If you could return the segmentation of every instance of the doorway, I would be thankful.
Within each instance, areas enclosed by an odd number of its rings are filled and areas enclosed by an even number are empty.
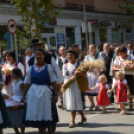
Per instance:
[[[43,36],[42,38],[44,41],[44,48],[46,51],[55,50],[56,50],[56,37],[54,36]]]

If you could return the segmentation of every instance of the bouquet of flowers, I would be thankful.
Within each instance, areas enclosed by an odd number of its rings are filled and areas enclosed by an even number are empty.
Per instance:
[[[93,72],[95,69],[98,74],[99,74],[101,69],[105,67],[103,66],[105,66],[103,61],[99,59],[97,59],[92,62],[88,61],[85,61],[80,65],[79,66],[76,70],[77,71],[81,71],[83,73],[87,73],[89,70],[89,72]],[[82,92],[84,92],[88,90],[88,81],[87,77],[79,76],[75,77],[77,76],[72,76],[67,82],[63,84],[61,90],[63,94],[68,88],[69,88],[71,84],[75,82],[77,79],[78,85],[79,87]]]

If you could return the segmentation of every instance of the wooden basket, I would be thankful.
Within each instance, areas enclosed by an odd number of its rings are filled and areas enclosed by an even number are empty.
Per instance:
[[[19,106],[7,107],[7,110],[20,110],[25,108],[25,105],[21,105],[23,106]]]

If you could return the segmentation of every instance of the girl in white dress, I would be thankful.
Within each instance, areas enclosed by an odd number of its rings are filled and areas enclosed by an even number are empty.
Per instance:
[[[5,84],[3,87],[2,92],[4,96],[5,99],[11,98],[12,96],[12,92],[13,88],[12,83],[13,82],[11,77],[11,73],[14,68],[19,68],[21,71],[24,77],[24,67],[21,63],[17,62],[16,61],[15,56],[15,52],[11,51],[8,51],[7,50],[6,55],[7,64],[4,65],[2,69],[2,72],[6,75],[6,79]]]
[[[23,96],[24,88],[24,84],[22,78],[23,80],[23,76],[21,70],[17,68],[16,68],[12,70],[12,75],[11,73],[12,79],[15,81],[12,83],[13,87],[13,95],[11,99],[13,99],[15,101],[20,102],[20,101]],[[21,134],[24,134],[25,130],[25,129],[24,125],[21,124],[24,110],[22,109],[18,110],[8,110],[9,116],[11,120],[12,124],[12,128],[13,127],[16,134],[20,134],[19,130],[17,129],[20,128],[21,130]]]
[[[71,128],[75,127],[75,122],[76,112],[79,112],[82,118],[81,122],[78,123],[80,124],[84,124],[82,123],[86,121],[86,117],[84,116],[83,111],[81,96],[81,92],[78,86],[77,81],[76,81],[64,92],[63,97],[63,108],[67,109],[66,110],[71,112],[71,121],[69,127]],[[74,76],[81,75],[85,77],[86,77],[86,75],[79,71],[75,71],[79,64],[77,60],[76,59],[76,55],[75,51],[71,50],[69,50],[68,52],[67,50],[67,55],[68,63],[67,63],[63,65],[63,69],[64,83],[65,83],[72,77],[70,76],[76,75]]]
[[[96,53],[95,45],[94,44],[90,44],[89,47],[89,54],[85,57],[85,61],[94,61],[96,59],[102,59],[103,61],[103,59],[98,51],[98,53]],[[91,88],[95,86],[99,81],[98,80],[99,76],[96,72],[96,70],[93,71],[95,72],[88,72],[87,74],[88,80],[88,84],[89,88]],[[91,111],[95,107],[94,96],[97,96],[99,91],[99,90],[97,87],[95,90],[89,91],[86,92],[85,95],[88,95],[89,101],[90,99],[91,106],[89,110]],[[97,105],[96,107],[96,111],[98,109]]]

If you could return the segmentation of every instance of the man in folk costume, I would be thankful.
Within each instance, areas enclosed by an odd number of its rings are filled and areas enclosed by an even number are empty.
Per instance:
[[[100,52],[96,52],[95,46],[94,44],[90,44],[89,47],[89,54],[85,57],[84,61],[88,61],[92,62],[97,59],[99,59],[103,60],[102,55],[101,57]],[[99,74],[98,75],[95,69],[93,72],[89,72],[87,73],[88,81],[88,87],[91,88],[95,86],[98,82]],[[91,104],[89,111],[92,111],[94,107],[96,111],[97,109],[98,111],[98,106],[95,107],[94,96],[97,96],[99,91],[98,87],[97,89],[93,90],[94,91],[89,91],[85,92],[85,95],[87,95]]]
[[[101,56],[102,56],[105,62],[106,70],[105,72],[104,72],[107,78],[107,82],[109,85],[109,87],[112,83],[112,80],[110,74],[109,76],[111,62],[114,54],[114,52],[110,50],[110,46],[109,43],[105,43],[103,46],[103,50],[105,51],[101,52]],[[114,96],[113,91],[110,95],[110,101],[113,102],[114,102]]]
[[[62,84],[64,81],[64,77],[63,77],[61,72],[55,60],[50,54],[46,53],[45,54],[44,62],[51,65],[55,75],[57,79],[57,86],[61,86],[59,85]],[[43,48],[43,43],[40,43],[39,39],[33,39],[32,42],[31,46],[33,51],[36,52],[34,51],[38,48]],[[36,60],[35,56],[34,56],[29,60],[28,65],[30,66],[34,64],[36,64],[37,61]],[[57,112],[56,103],[53,107],[53,111],[51,112]],[[54,117],[55,122],[58,122],[57,118],[58,116],[57,114],[57,117]],[[53,129],[57,129],[56,128],[56,123],[55,125],[54,123],[52,127],[55,127],[55,128],[51,128]]]
[[[66,50],[64,46],[61,46],[59,49],[60,58],[59,56],[57,60],[58,61],[56,61],[63,75],[62,67],[63,69],[63,64],[67,63]],[[60,94],[61,104],[62,105],[58,105],[59,108],[63,108],[63,98],[62,94]],[[57,88],[60,89],[60,87]]]

